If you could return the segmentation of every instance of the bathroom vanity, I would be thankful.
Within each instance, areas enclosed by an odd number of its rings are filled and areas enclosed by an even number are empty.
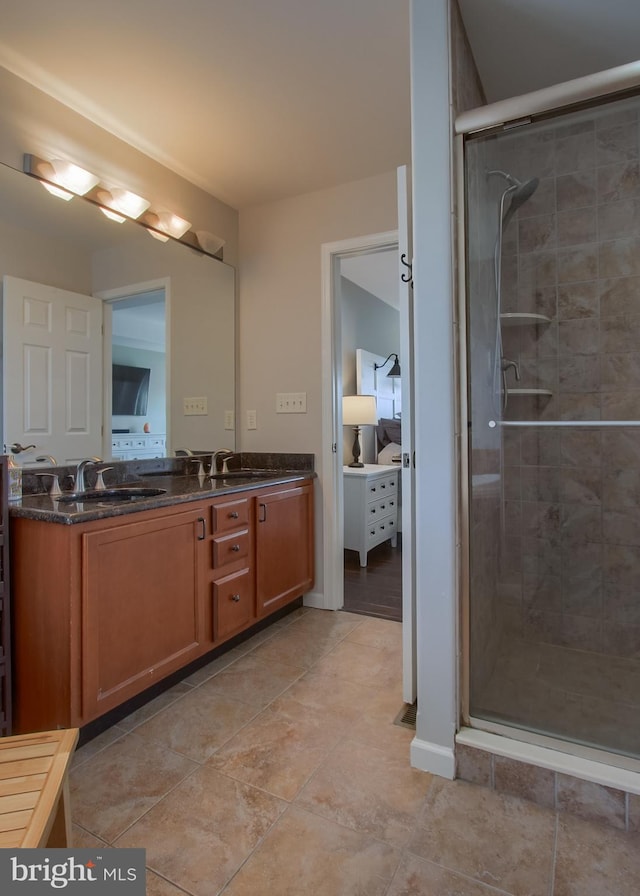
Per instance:
[[[35,511],[26,498],[12,516],[15,698],[14,731],[21,733],[59,727],[83,727],[208,653],[312,589],[314,573],[313,473],[275,473],[258,478],[234,478],[200,482],[194,476],[146,478],[145,485],[162,485],[165,493],[128,505],[92,503],[65,504],[42,499],[58,506],[47,513]]]

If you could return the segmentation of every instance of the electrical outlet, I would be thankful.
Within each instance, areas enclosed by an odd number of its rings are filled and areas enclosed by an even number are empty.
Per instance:
[[[224,430],[235,430],[235,412],[232,410],[226,410],[224,414]]]
[[[297,393],[277,393],[276,398],[276,413],[307,413],[306,398],[306,392],[299,392]]]
[[[256,410],[247,410],[247,430],[257,430],[257,414]]]
[[[188,398],[183,398],[183,413],[185,416],[198,415],[207,415],[207,397],[190,397]]]

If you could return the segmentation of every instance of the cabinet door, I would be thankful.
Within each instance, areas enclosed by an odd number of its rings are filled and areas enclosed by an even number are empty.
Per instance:
[[[96,717],[135,695],[200,655],[203,629],[202,571],[205,523],[202,507],[193,510],[143,522],[116,525],[83,535],[82,633],[83,648],[82,698],[83,715],[87,721]]]
[[[313,516],[313,494],[311,484],[275,491],[256,497],[256,583],[258,616],[265,616],[311,589],[314,575]]]

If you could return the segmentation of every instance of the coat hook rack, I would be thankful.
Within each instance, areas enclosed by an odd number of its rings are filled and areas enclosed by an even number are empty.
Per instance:
[[[401,280],[406,283],[409,283],[413,288],[412,264],[407,261],[406,253],[401,254],[401,261],[404,266],[408,268],[408,275],[401,274]]]

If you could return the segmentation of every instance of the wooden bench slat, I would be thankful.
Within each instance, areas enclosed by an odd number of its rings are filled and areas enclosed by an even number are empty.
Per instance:
[[[0,792],[2,797],[14,794],[33,792],[40,792],[46,779],[46,774],[23,775],[18,777],[4,779],[0,785]]]
[[[2,781],[23,775],[36,775],[48,772],[51,766],[51,757],[49,757],[20,760],[4,765],[0,762],[0,790],[3,786]]]
[[[0,832],[17,831],[22,830],[23,834],[27,826],[31,817],[32,811],[26,810],[18,812],[8,813],[0,815]]]

